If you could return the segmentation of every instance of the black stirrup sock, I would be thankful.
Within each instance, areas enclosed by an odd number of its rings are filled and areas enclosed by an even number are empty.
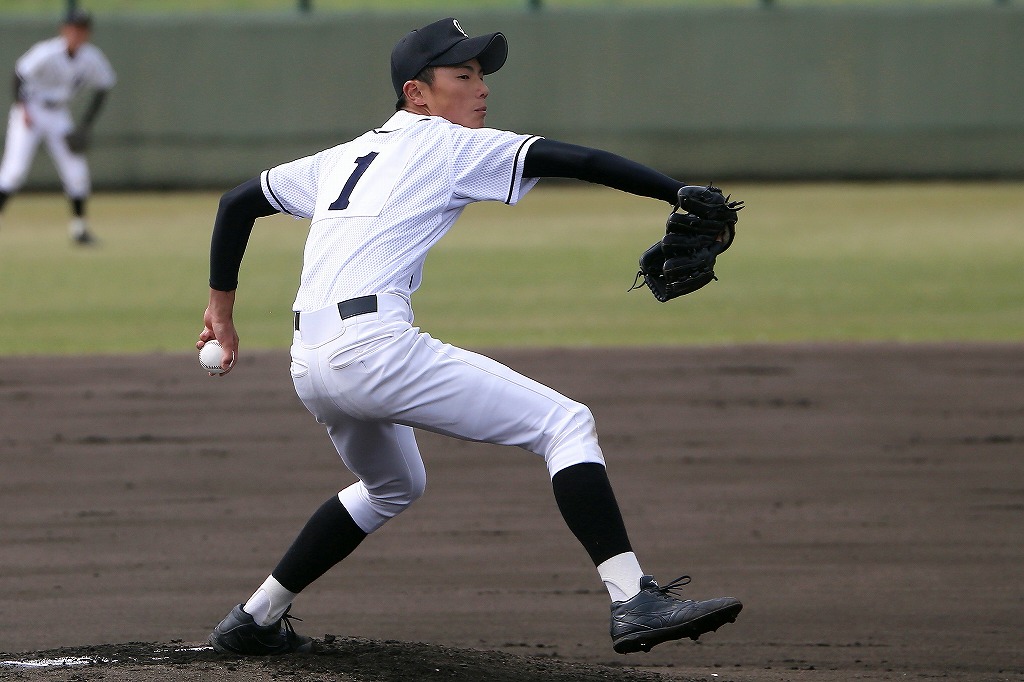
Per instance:
[[[367,535],[354,521],[335,494],[314,512],[272,573],[273,577],[289,591],[298,593],[351,553]]]
[[[567,525],[589,554],[595,566],[614,556],[632,550],[620,511],[604,466],[596,463],[580,463],[558,471],[552,479],[553,490],[557,505]]]

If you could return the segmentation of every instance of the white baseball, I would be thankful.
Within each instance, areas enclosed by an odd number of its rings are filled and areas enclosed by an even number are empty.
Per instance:
[[[219,374],[223,373],[221,363],[223,352],[221,344],[215,339],[211,339],[205,343],[199,353],[199,364],[206,371]]]

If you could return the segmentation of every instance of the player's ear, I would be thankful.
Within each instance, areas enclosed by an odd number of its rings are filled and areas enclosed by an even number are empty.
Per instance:
[[[408,103],[417,106],[422,106],[426,105],[426,99],[422,88],[423,82],[416,80],[408,80],[403,86],[403,93]]]

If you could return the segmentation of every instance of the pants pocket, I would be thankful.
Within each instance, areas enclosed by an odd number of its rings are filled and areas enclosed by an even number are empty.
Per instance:
[[[328,362],[331,369],[336,370],[344,369],[369,353],[384,345],[392,340],[394,336],[392,333],[388,333],[361,340],[357,343],[350,345],[338,350],[328,358]]]

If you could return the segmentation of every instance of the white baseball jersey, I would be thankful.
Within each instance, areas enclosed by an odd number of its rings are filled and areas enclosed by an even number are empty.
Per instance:
[[[263,172],[260,178],[265,196],[277,210],[311,220],[299,289],[293,306],[296,311],[310,311],[366,294],[396,294],[408,300],[421,283],[424,260],[429,249],[448,231],[468,204],[478,201],[501,201],[512,206],[534,186],[538,179],[521,177],[527,148],[537,137],[490,129],[469,129],[440,118],[398,111],[382,126],[349,142]]]
[[[490,200],[514,204],[538,182],[522,176],[527,149],[538,138],[490,129],[469,129],[440,118],[399,111],[384,126],[339,146],[261,173],[263,194],[276,209],[311,220],[300,285],[294,306],[299,315],[291,349],[291,373],[298,396],[328,432],[340,456],[359,480],[340,492],[338,497],[361,530],[371,533],[422,495],[426,478],[413,430],[419,428],[464,439],[519,447],[543,456],[551,476],[564,468],[583,462],[604,463],[589,408],[484,356],[446,344],[412,326],[411,294],[420,284],[425,256],[470,202]],[[374,294],[373,312],[341,318],[338,302]]]
[[[90,43],[83,44],[72,58],[68,53],[66,41],[58,36],[37,43],[16,62],[15,71],[23,81],[24,96],[27,101],[46,103],[52,106],[66,105],[82,87],[101,89],[110,89],[116,84],[116,74],[102,51],[96,46]]]

